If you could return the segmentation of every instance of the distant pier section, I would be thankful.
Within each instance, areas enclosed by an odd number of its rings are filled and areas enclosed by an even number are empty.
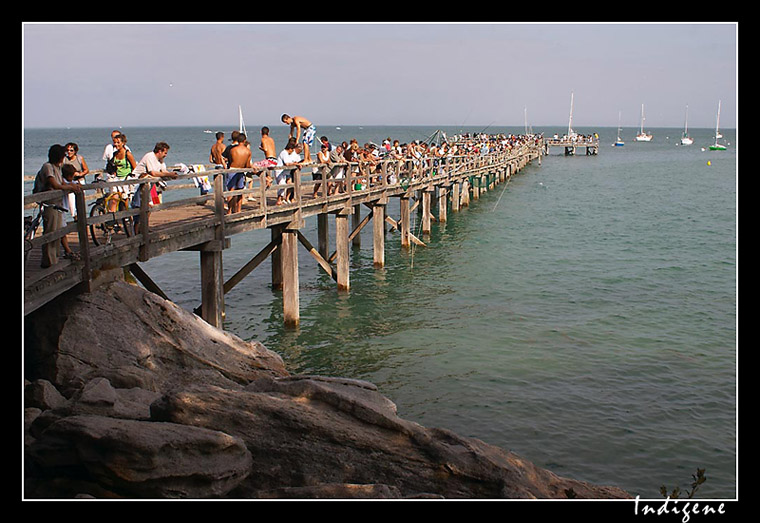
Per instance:
[[[575,155],[578,148],[585,148],[585,155],[590,156],[597,155],[599,148],[599,140],[596,134],[587,135],[573,134],[560,137],[556,135],[546,138],[544,142],[545,152],[546,155],[550,154],[551,147],[563,147],[565,156],[571,156]]]

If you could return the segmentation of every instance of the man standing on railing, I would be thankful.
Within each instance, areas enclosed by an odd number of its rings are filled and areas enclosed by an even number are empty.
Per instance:
[[[312,122],[301,116],[290,116],[284,113],[281,117],[282,122],[291,126],[290,127],[289,138],[299,139],[299,134],[303,131],[301,142],[303,145],[303,163],[306,164],[311,163],[310,148],[313,145],[316,134],[316,129]]]
[[[33,193],[56,190],[81,192],[83,187],[79,184],[68,184],[63,181],[61,170],[66,153],[64,146],[56,144],[49,148],[48,155],[48,160],[37,173],[34,184]],[[53,233],[63,227],[63,212],[64,208],[63,201],[64,196],[60,197],[46,202],[53,205],[45,205],[43,212],[43,234]],[[58,263],[58,253],[61,242],[58,238],[50,242],[43,244],[41,267],[46,268]]]

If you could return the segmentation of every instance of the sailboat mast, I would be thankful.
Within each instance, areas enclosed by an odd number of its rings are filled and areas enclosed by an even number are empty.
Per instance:
[[[247,133],[245,129],[245,125],[243,120],[242,109],[240,105],[239,106],[239,132],[241,132],[247,135]]]
[[[573,108],[574,94],[575,93],[571,92],[571,100],[570,111],[568,129],[568,136],[572,136],[572,124]]]

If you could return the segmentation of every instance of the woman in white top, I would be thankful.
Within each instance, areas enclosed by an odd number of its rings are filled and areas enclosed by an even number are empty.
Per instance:
[[[301,161],[301,157],[296,151],[297,140],[294,138],[290,138],[284,149],[279,155],[277,161],[277,166],[296,168]],[[282,169],[275,171],[276,181],[277,185],[286,185],[288,176],[291,171]],[[284,188],[278,190],[276,205],[280,205],[291,202],[286,196],[286,191]]]

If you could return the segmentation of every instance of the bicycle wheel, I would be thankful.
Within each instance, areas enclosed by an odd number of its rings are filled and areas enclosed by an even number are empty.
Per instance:
[[[24,217],[24,262],[26,262],[32,249],[31,241],[35,236],[41,220],[41,215],[34,216],[36,217],[28,216]]]
[[[132,217],[122,218],[121,225],[123,229],[122,232],[128,237],[133,236],[134,230],[134,226]],[[118,211],[125,211],[128,209],[127,202],[124,200],[120,200],[118,206]]]
[[[110,236],[106,222],[103,222],[95,224],[90,224],[89,228],[92,241],[96,246],[110,242]],[[107,214],[102,202],[99,202],[93,206],[90,212],[90,217],[98,217]]]

